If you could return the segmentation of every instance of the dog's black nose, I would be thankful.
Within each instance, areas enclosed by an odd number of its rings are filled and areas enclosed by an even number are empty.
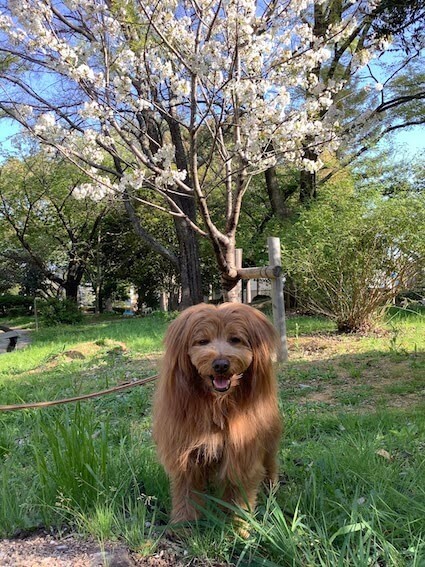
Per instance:
[[[218,374],[224,374],[229,370],[230,366],[230,362],[226,359],[217,359],[213,361],[212,366],[214,371]]]

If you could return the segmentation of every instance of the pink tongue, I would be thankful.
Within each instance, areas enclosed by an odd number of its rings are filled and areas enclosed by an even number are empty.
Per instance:
[[[228,387],[229,383],[229,379],[224,377],[225,378],[219,378],[215,377],[213,381],[214,387],[217,389],[225,389]]]

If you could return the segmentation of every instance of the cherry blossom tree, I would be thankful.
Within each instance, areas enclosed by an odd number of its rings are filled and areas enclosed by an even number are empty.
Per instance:
[[[280,163],[292,163],[314,174],[321,166],[321,151],[337,148],[339,123],[331,109],[334,98],[344,87],[345,77],[324,78],[317,70],[326,64],[336,46],[348,42],[359,21],[374,10],[375,1],[352,1],[335,21],[324,30],[316,28],[314,14],[324,3],[305,0],[164,0],[154,3],[137,0],[3,0],[4,10],[0,20],[0,109],[23,125],[48,148],[66,157],[92,178],[74,191],[76,197],[92,196],[96,201],[108,196],[121,197],[138,234],[158,252],[179,266],[183,291],[183,306],[200,300],[197,237],[210,238],[227,300],[235,300],[234,287],[239,279],[234,258],[241,205],[254,176]],[[146,232],[140,211],[144,205],[173,216],[180,249],[177,256]],[[372,40],[357,59],[364,66],[375,53]]]

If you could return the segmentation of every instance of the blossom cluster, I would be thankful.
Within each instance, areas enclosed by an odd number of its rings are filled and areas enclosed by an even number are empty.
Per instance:
[[[314,0],[297,0],[266,3],[254,0],[164,0],[154,3],[138,3],[134,0],[112,3],[101,0],[66,0],[53,6],[50,0],[8,0],[8,13],[0,17],[0,30],[8,37],[10,51],[28,61],[35,72],[55,74],[60,78],[54,88],[50,86],[38,97],[27,90],[21,116],[34,133],[89,168],[102,168],[106,152],[123,160],[130,169],[117,183],[100,180],[81,186],[76,193],[81,199],[90,193],[98,200],[129,186],[140,188],[148,172],[158,189],[166,190],[175,185],[183,187],[191,172],[177,168],[172,137],[164,134],[153,140],[148,128],[153,120],[162,127],[172,119],[184,132],[184,140],[202,138],[210,161],[221,162],[230,176],[244,167],[250,175],[283,161],[295,163],[313,172],[321,166],[320,155],[323,148],[337,148],[339,123],[334,101],[345,85],[344,81],[323,78],[317,70],[327,64],[335,45],[348,39],[357,24],[357,15],[373,8],[369,0],[353,0],[344,18],[329,25],[322,37],[315,37],[313,21]],[[353,67],[366,65],[374,51],[363,49],[353,59]],[[313,146],[317,159],[313,161],[306,158],[307,145]],[[194,160],[191,167],[201,167],[202,160]]]

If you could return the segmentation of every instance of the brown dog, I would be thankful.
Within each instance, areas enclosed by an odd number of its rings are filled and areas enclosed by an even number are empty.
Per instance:
[[[277,336],[274,328],[265,316],[253,308],[240,304],[225,304],[217,306],[202,303],[186,310],[170,325],[165,340],[166,351],[155,399],[153,432],[160,460],[171,480],[172,505],[171,519],[173,523],[196,519],[199,515],[200,493],[212,483],[220,490],[221,499],[238,505],[254,509],[259,484],[265,479],[274,484],[277,480],[276,456],[281,430],[277,401],[277,385],[273,370],[272,356],[277,346]]]

